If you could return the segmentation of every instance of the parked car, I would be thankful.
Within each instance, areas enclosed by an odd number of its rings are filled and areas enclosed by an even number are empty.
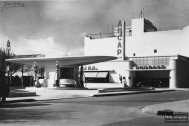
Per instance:
[[[165,86],[162,82],[161,80],[160,80],[146,79],[146,80],[138,82],[136,86],[139,87],[160,87],[158,88],[163,87]]]

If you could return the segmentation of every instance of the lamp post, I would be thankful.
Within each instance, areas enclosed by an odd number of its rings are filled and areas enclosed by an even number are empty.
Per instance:
[[[60,62],[56,61],[56,66],[55,64],[56,69],[55,82],[56,86],[59,87],[59,63]]]

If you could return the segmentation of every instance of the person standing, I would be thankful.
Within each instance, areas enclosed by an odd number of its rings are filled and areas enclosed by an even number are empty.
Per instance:
[[[122,77],[119,73],[119,78],[121,84],[122,82]]]
[[[127,82],[125,77],[123,77],[123,79],[124,87],[128,87]]]

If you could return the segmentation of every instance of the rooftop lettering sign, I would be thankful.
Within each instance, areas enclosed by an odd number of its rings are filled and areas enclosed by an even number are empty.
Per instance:
[[[122,24],[121,19],[118,23],[118,37],[117,35],[118,41],[117,50],[117,54],[118,56],[122,54]]]

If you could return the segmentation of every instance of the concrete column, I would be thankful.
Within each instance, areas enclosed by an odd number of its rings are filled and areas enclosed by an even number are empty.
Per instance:
[[[134,75],[133,71],[128,71],[131,70],[132,70],[132,61],[127,61],[129,62],[125,62],[127,63],[126,74],[126,78],[127,84],[129,87],[133,87],[133,81]]]
[[[37,82],[37,64],[38,63],[34,62],[34,80],[33,78],[34,82],[34,87]]]
[[[75,67],[74,70],[74,79],[76,83],[76,86],[79,87],[80,87],[79,84],[80,86],[79,81],[79,76],[78,75],[79,71],[79,67]]]
[[[60,62],[56,61],[56,66],[55,64],[56,69],[55,78],[55,86],[57,87],[61,86],[59,84],[59,63]]]
[[[169,77],[170,80],[169,84],[169,88],[177,88],[177,73],[176,75],[177,71],[176,69],[177,67],[177,60],[176,59],[172,59],[169,61],[170,69],[174,69],[172,70],[171,70],[169,75],[170,79]]]
[[[83,66],[81,66],[80,69],[80,87],[84,87],[83,76]]]

